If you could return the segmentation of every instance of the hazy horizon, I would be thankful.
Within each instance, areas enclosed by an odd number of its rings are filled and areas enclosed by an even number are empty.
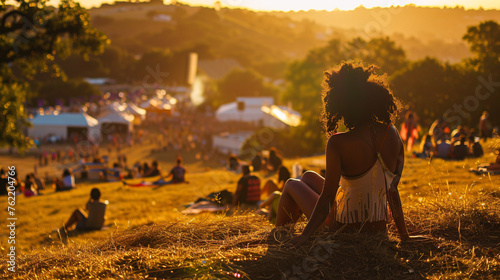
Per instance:
[[[393,0],[356,0],[347,2],[343,1],[333,1],[311,0],[307,1],[293,0],[276,0],[272,1],[260,0],[221,0],[221,6],[231,8],[245,8],[258,11],[282,11],[319,10],[352,10],[362,5],[367,8],[398,6],[402,6],[412,4],[424,7],[452,7],[461,6],[467,9],[500,9],[500,1],[496,0],[480,0],[476,1],[468,0]],[[78,2],[85,8],[98,7],[104,3],[113,4],[114,0],[82,0]],[[193,6],[204,6],[213,7],[215,0],[187,0],[183,1],[176,1]],[[173,2],[168,0],[164,0],[165,5]],[[60,1],[48,1],[55,5]]]

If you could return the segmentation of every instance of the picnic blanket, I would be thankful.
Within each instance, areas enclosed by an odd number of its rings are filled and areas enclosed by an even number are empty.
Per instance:
[[[217,212],[224,211],[228,208],[225,206],[218,206],[212,202],[208,201],[201,201],[199,202],[194,204],[190,206],[181,212],[183,214],[191,215],[210,212]]]
[[[159,179],[161,180],[153,181],[142,181],[141,183],[135,184],[130,184],[125,181],[122,181],[122,182],[125,186],[134,187],[154,187],[166,185],[171,184],[170,181],[166,181]]]

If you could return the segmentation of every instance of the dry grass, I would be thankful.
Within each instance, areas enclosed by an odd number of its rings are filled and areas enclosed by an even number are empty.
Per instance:
[[[423,234],[426,238],[400,243],[391,224],[388,236],[379,235],[375,236],[320,232],[303,247],[296,249],[289,248],[285,241],[302,229],[304,222],[293,228],[275,228],[260,217],[250,214],[238,216],[207,215],[202,218],[183,217],[171,222],[150,223],[112,234],[110,238],[96,243],[61,245],[56,241],[54,245],[19,258],[18,274],[10,275],[9,279],[66,279],[70,278],[89,279],[131,279],[158,278],[192,279],[235,278],[255,279],[355,279],[497,279],[500,275],[499,245],[500,241],[500,202],[496,196],[488,195],[478,199],[466,199],[456,191],[446,196],[439,196],[413,205],[407,212],[409,231],[413,234]],[[3,261],[2,269],[7,268]]]
[[[10,279],[65,279],[69,278],[90,279],[123,278],[128,279],[163,278],[190,279],[237,278],[238,274],[245,279],[356,279],[497,279],[500,275],[499,243],[500,239],[500,203],[496,197],[490,196],[480,200],[470,200],[457,203],[452,199],[437,198],[415,206],[408,212],[409,230],[414,234],[425,234],[427,238],[401,243],[395,235],[393,226],[390,227],[389,236],[320,232],[303,247],[293,250],[284,242],[303,228],[304,222],[293,228],[275,228],[260,217],[250,214],[238,216],[205,216],[203,220],[184,217],[172,222],[149,223],[121,232],[116,233],[106,240],[97,243],[56,245],[19,257],[18,274],[10,275]],[[7,267],[2,262],[2,269]]]
[[[91,233],[71,237],[67,247],[54,238],[41,241],[24,239],[34,251],[23,250],[18,256],[18,272],[1,276],[10,279],[231,279],[239,278],[248,279],[500,279],[500,197],[498,189],[500,177],[474,176],[466,171],[477,163],[473,159],[464,162],[426,161],[408,158],[406,173],[400,185],[408,227],[411,235],[425,235],[425,237],[401,243],[395,232],[394,225],[390,223],[388,236],[320,232],[300,249],[290,248],[285,242],[303,229],[305,221],[292,228],[275,228],[261,217],[250,214],[237,216],[213,215],[183,216],[171,210],[202,194],[200,190],[208,191],[223,187],[231,190],[238,176],[215,170],[190,176],[192,183],[179,190],[165,188],[142,192],[122,188],[115,184],[103,185],[115,206],[112,220],[119,226],[105,232]],[[2,248],[0,270],[6,271],[6,248]],[[42,196],[31,201],[35,207],[47,202]],[[39,216],[37,224],[47,223],[47,217]],[[31,235],[47,236],[45,228],[37,232]],[[74,193],[82,197],[87,194],[88,188]],[[55,211],[49,204],[44,204],[43,211]],[[481,162],[491,161],[493,155],[489,153]],[[157,203],[156,207],[151,207],[152,195]],[[298,159],[306,166],[309,159]],[[140,218],[142,210],[147,218]],[[32,225],[33,221],[27,220],[27,225]],[[26,230],[29,226],[24,225],[21,229]]]

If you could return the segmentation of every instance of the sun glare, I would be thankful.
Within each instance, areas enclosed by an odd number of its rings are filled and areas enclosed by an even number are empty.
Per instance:
[[[500,9],[500,1],[494,0],[484,0],[480,1],[464,0],[360,0],[346,1],[334,0],[330,1],[318,0],[311,0],[307,1],[299,0],[276,0],[272,1],[264,0],[220,0],[222,6],[232,8],[247,8],[255,10],[267,11],[274,10],[288,11],[311,10],[352,10],[360,6],[368,8],[379,7],[402,6],[410,4],[414,4],[420,6],[435,6],[439,7],[448,6],[448,7],[463,6],[466,8],[477,8],[481,7],[489,9]],[[188,1],[191,5],[200,4],[211,5],[213,1],[199,0]]]
[[[320,10],[352,10],[360,6],[368,8],[379,7],[402,6],[410,4],[414,4],[420,6],[449,7],[462,6],[468,9],[476,9],[480,7],[487,9],[500,9],[500,1],[496,0],[358,0],[348,1],[332,0],[328,1],[322,0],[310,0],[306,1],[300,0],[275,0],[271,1],[267,0],[220,0],[222,7],[235,8],[245,8],[262,11],[270,11],[274,10],[281,11]],[[212,7],[217,0],[185,0],[180,2],[195,6],[198,5]],[[115,0],[79,0],[83,7],[94,7],[98,6],[102,3],[113,3]],[[49,3],[57,5],[60,0],[50,0]],[[169,4],[171,0],[164,0],[164,4]],[[147,0],[139,0],[142,1],[149,1]]]

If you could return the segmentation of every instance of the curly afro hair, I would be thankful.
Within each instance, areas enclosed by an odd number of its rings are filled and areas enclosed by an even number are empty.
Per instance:
[[[320,117],[324,129],[328,137],[336,133],[340,122],[343,121],[344,125],[350,130],[359,126],[379,122],[389,125],[394,123],[401,108],[401,104],[398,99],[394,97],[386,81],[385,76],[379,76],[373,72],[378,68],[373,65],[366,67],[361,64],[357,64],[346,62],[337,67],[324,72],[324,77],[322,98],[323,104],[323,109]]]

